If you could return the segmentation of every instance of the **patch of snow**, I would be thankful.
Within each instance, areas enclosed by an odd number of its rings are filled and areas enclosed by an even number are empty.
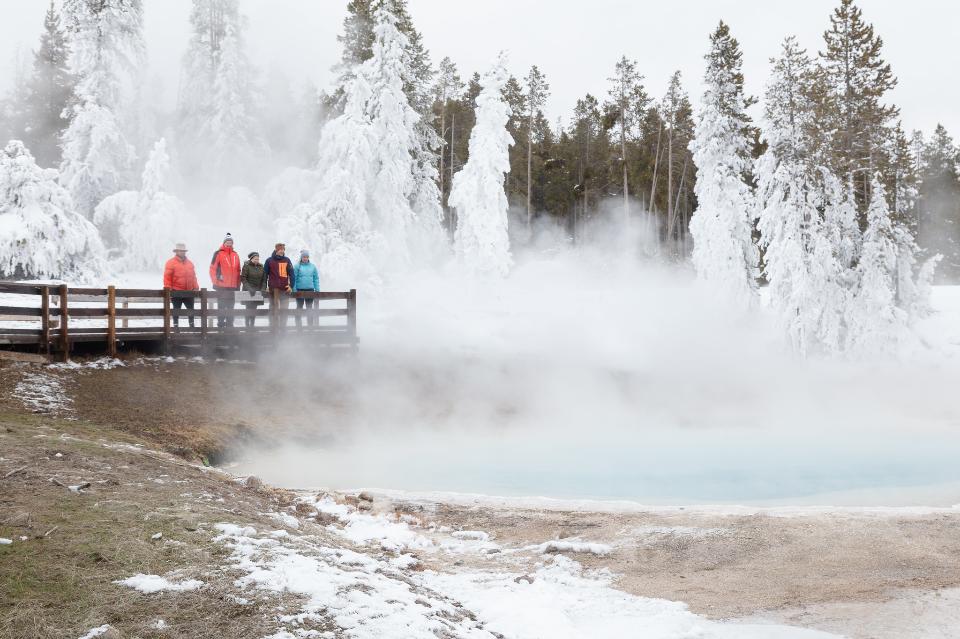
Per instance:
[[[158,575],[150,575],[141,573],[123,580],[117,580],[112,583],[127,586],[145,594],[149,594],[164,591],[172,591],[179,592],[197,590],[203,585],[203,582],[193,579],[189,579],[179,582],[174,582]]]
[[[444,574],[427,571],[420,577],[431,587],[454,597],[482,619],[489,630],[514,639],[571,639],[585,637],[599,639],[641,636],[645,639],[839,639],[834,635],[783,626],[713,622],[691,613],[683,603],[634,596],[612,588],[609,575],[586,575],[578,563],[559,555],[537,569],[532,580],[516,580],[516,575],[505,573],[478,573]]]
[[[151,537],[152,540],[157,540],[161,539],[163,535],[162,532],[160,532],[153,534]]]
[[[0,545],[9,545],[13,543],[11,539],[5,538],[0,537]]]
[[[577,540],[551,540],[528,548],[543,554],[568,552],[573,553],[587,553],[599,556],[604,556],[609,555],[612,551],[612,547],[606,544],[582,542]]]
[[[56,414],[69,411],[73,401],[66,393],[64,386],[57,377],[43,373],[24,372],[14,389],[13,396],[19,399],[25,407],[35,412]]]
[[[161,630],[166,628],[167,627],[167,623],[162,619],[157,619],[154,624],[153,623],[151,627],[155,629]]]
[[[455,531],[451,533],[451,536],[458,539],[464,540],[489,541],[489,534],[482,531],[476,531],[466,530],[464,531]]]
[[[82,363],[71,360],[67,362],[49,364],[48,368],[56,370],[80,370],[84,369],[101,370],[108,370],[120,367],[125,367],[127,364],[116,358],[102,357],[97,359]]]
[[[288,527],[297,530],[300,528],[300,522],[296,517],[288,513],[264,513],[268,516],[278,521]]]
[[[107,624],[100,626],[92,629],[78,639],[94,639],[106,633],[111,627]]]

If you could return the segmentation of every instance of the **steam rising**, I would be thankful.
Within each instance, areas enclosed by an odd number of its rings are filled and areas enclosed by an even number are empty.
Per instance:
[[[781,334],[765,314],[746,316],[719,303],[683,269],[644,262],[621,245],[637,246],[638,237],[620,235],[620,242],[519,254],[512,276],[501,282],[466,280],[454,271],[413,273],[393,281],[376,299],[360,298],[361,353],[355,360],[313,361],[293,352],[260,365],[263,374],[292,380],[298,397],[314,397],[317,403],[284,418],[297,434],[295,442],[278,442],[275,450],[240,451],[239,469],[291,487],[372,487],[568,497],[619,497],[651,502],[782,500],[814,494],[882,486],[941,483],[960,479],[952,468],[960,446],[951,434],[960,416],[951,395],[960,378],[955,360],[914,358],[909,365],[798,361],[784,344]],[[615,235],[597,228],[596,237]]]

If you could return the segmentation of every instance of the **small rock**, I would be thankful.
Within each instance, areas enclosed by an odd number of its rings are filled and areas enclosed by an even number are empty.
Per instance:
[[[357,506],[359,503],[359,499],[355,496],[351,495],[347,495],[343,497],[343,502],[348,505]]]
[[[122,639],[121,633],[115,628],[109,625],[105,632],[102,633],[98,636],[102,639]]]
[[[514,579],[515,583],[520,583],[525,582],[531,585],[535,581],[535,577],[529,574],[525,574]]]
[[[254,490],[258,490],[262,488],[263,484],[262,480],[255,476],[251,475],[252,476],[247,477],[244,483],[245,487]]]
[[[188,531],[192,532],[198,530],[198,523],[195,521],[190,520],[183,522],[183,528]]]
[[[373,506],[370,502],[362,501],[357,504],[357,509],[361,511],[372,511]]]
[[[26,512],[19,512],[2,521],[3,524],[11,527],[29,527],[30,523],[30,514]]]
[[[297,502],[294,509],[297,514],[303,516],[309,516],[315,514],[315,509],[310,505],[304,502]]]
[[[342,523],[339,517],[333,514],[324,512],[318,512],[316,515],[315,520],[318,525],[325,526],[334,524],[338,523]]]
[[[491,548],[486,551],[487,554],[496,554],[501,552],[502,551],[498,548]]]
[[[366,491],[359,492],[358,498],[359,500],[371,503],[374,501],[373,495]]]

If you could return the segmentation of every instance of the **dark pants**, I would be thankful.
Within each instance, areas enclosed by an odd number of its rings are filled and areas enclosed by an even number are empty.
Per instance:
[[[317,301],[313,298],[296,298],[296,303],[297,309],[301,309],[305,307],[308,309],[314,308],[314,302]],[[316,317],[308,316],[307,321],[308,326],[314,326]],[[301,318],[298,314],[296,318],[296,322],[298,326],[301,326]]]
[[[172,300],[172,309],[177,310],[185,308],[191,311],[194,310],[194,298],[180,298],[174,297]],[[174,313],[173,322],[174,327],[179,327],[179,316]],[[190,328],[194,326],[194,318],[191,314],[188,318]]]
[[[216,289],[217,310],[233,310],[235,307],[235,291],[231,289]],[[234,326],[233,317],[218,313],[217,317],[218,323],[218,327]]]

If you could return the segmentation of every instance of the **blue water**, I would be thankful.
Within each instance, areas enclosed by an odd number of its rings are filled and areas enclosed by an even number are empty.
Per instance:
[[[543,496],[564,499],[630,500],[649,504],[816,503],[819,495],[825,505],[960,505],[960,437],[946,431],[918,433],[869,433],[845,436],[813,431],[798,434],[766,433],[751,429],[726,429],[722,431],[674,429],[621,436],[599,433],[582,433],[577,440],[564,436],[501,433],[451,437],[439,433],[413,438],[382,438],[358,445],[300,448],[242,463],[238,472],[253,472],[273,483],[290,487],[385,488],[414,491],[444,491],[518,497]],[[902,491],[918,487],[943,487],[921,491]],[[840,499],[839,493],[857,493]]]

